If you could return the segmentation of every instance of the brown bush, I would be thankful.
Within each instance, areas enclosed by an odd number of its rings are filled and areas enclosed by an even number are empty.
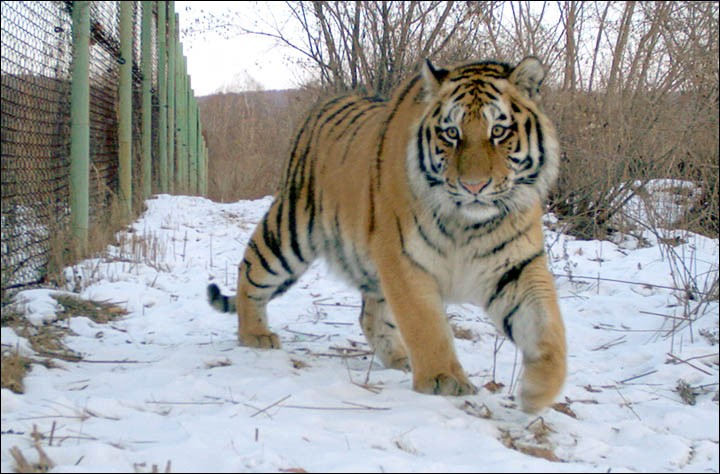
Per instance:
[[[210,199],[223,202],[257,198],[274,193],[278,186],[296,128],[316,99],[318,93],[308,90],[268,91],[218,94],[199,99],[199,108],[209,150],[208,191]]]
[[[718,102],[707,100],[694,94],[677,93],[654,97],[650,94],[637,96],[619,104],[607,111],[604,95],[571,91],[550,92],[546,95],[546,106],[559,131],[563,153],[560,178],[551,202],[552,210],[569,223],[568,229],[575,235],[584,238],[604,238],[615,229],[611,223],[628,199],[645,191],[643,185],[650,179],[664,178],[691,181],[702,188],[702,196],[693,202],[684,203],[690,210],[681,224],[690,230],[718,237]]]

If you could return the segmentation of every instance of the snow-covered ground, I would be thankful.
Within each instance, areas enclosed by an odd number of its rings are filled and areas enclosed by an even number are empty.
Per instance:
[[[502,340],[479,309],[468,305],[450,306],[447,311],[460,336],[456,341],[459,357],[475,385],[482,387],[478,394],[460,398],[422,395],[411,390],[411,374],[383,368],[369,355],[357,319],[360,295],[327,273],[324,263],[318,261],[290,291],[269,305],[270,325],[282,337],[282,350],[256,350],[237,346],[235,317],[214,312],[206,303],[205,288],[211,280],[227,291],[234,291],[236,270],[249,236],[271,199],[222,204],[194,197],[160,195],[148,201],[148,210],[122,239],[124,248],[110,247],[106,255],[65,270],[71,285],[83,298],[116,302],[130,313],[104,325],[80,316],[61,322],[72,330],[65,344],[85,358],[79,362],[55,361],[55,369],[33,364],[21,395],[2,388],[2,472],[11,472],[14,462],[9,450],[16,446],[30,463],[39,459],[32,432],[57,471],[110,472],[163,470],[221,472],[227,471],[324,472],[347,471],[447,472],[496,471],[518,472],[637,471],[718,472],[718,305],[714,301],[690,322],[682,320],[686,293],[676,290],[667,255],[649,234],[650,247],[595,241],[577,241],[549,230],[545,233],[569,340],[569,374],[559,405],[536,416],[523,414],[515,405],[520,356],[510,342]],[[674,250],[701,281],[718,266],[718,241],[694,235]],[[17,305],[34,324],[51,324],[59,308],[51,290],[28,290],[17,295]],[[1,344],[33,357],[28,342],[4,326]],[[677,389],[681,380],[696,394],[695,405],[687,404]]]

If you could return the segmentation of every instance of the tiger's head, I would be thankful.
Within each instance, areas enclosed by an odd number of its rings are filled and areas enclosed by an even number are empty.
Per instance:
[[[432,209],[446,215],[460,215],[472,222],[480,222],[515,211],[520,211],[544,200],[557,175],[558,167],[558,144],[554,127],[535,102],[539,87],[546,74],[538,58],[528,57],[513,68],[506,64],[491,62],[465,64],[448,70],[435,68],[427,60],[422,73],[424,84],[424,112],[413,128],[408,146],[407,164],[411,185],[415,195],[428,200]]]

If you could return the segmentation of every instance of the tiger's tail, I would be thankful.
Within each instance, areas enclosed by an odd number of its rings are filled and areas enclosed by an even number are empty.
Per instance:
[[[232,313],[236,312],[236,296],[226,296],[222,294],[219,287],[215,284],[209,284],[207,290],[208,300],[211,306],[224,313]]]

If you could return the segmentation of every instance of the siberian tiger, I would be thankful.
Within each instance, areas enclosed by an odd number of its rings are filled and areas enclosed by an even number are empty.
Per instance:
[[[528,56],[515,67],[492,61],[465,64],[449,69],[436,68],[427,60],[421,73],[401,84],[390,100],[355,96],[336,98],[317,107],[304,122],[295,139],[280,191],[249,241],[239,271],[236,297],[223,296],[216,284],[208,287],[209,302],[224,312],[238,311],[238,338],[242,345],[260,348],[279,348],[279,336],[268,329],[265,309],[268,301],[286,291],[319,255],[362,292],[361,327],[376,356],[388,367],[412,370],[414,390],[427,394],[465,395],[477,392],[458,361],[444,305],[449,302],[477,303],[522,351],[524,370],[520,397],[522,409],[532,413],[550,404],[563,385],[566,372],[566,348],[564,328],[543,245],[542,206],[558,172],[558,143],[553,125],[535,102],[545,72],[539,60]]]

